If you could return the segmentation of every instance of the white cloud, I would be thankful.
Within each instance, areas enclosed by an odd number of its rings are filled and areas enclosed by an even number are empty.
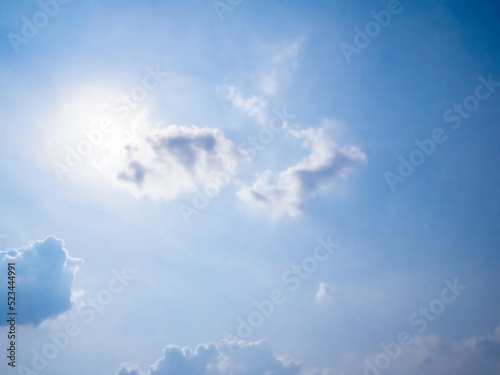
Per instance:
[[[400,374],[417,375],[423,374],[432,375],[446,375],[450,374],[461,375],[479,374],[484,375],[498,375],[500,371],[500,326],[493,334],[483,337],[476,337],[454,342],[443,339],[435,335],[416,335],[411,345],[403,348],[399,354],[390,359],[387,367],[383,369],[366,369],[365,364],[352,366],[349,372],[331,368],[303,370],[301,365],[286,356],[275,353],[264,340],[250,343],[222,340],[217,345],[213,343],[198,345],[194,351],[187,347],[168,345],[164,350],[163,356],[150,366],[146,374],[134,367],[124,366],[119,370],[118,375],[171,375],[178,374],[203,375],[323,375],[363,373],[373,375],[396,375]],[[376,354],[368,358],[371,362],[375,362]]]
[[[267,101],[260,97],[253,95],[248,98],[244,98],[241,92],[233,85],[229,86],[226,86],[221,89],[221,92],[227,100],[229,100],[232,104],[232,105],[241,110],[244,114],[248,116],[256,119],[262,125],[266,124],[267,120]]]
[[[24,325],[32,324],[36,326],[46,319],[54,318],[70,309],[73,283],[74,276],[83,260],[70,257],[68,252],[64,246],[64,241],[50,235],[44,241],[31,241],[27,246],[0,252],[0,266],[3,280],[7,280],[7,263],[15,263],[16,278],[15,282],[16,294],[21,297],[16,300],[16,311],[20,312],[17,323]],[[3,282],[1,289],[5,296],[2,300],[7,301],[7,283]],[[6,325],[6,320],[1,320],[0,325]]]
[[[333,292],[332,290],[326,283],[320,282],[319,284],[319,288],[315,296],[315,299],[317,303],[324,303],[330,301],[332,297]]]
[[[224,136],[223,132],[217,129],[205,127],[170,125],[166,127],[152,126],[148,122],[144,122],[135,128],[133,136],[110,151],[113,155],[113,163],[103,163],[98,166],[102,174],[110,178],[113,184],[125,189],[137,197],[149,196],[155,199],[175,199],[179,193],[193,192],[199,187],[213,180],[212,176],[215,172],[230,169],[230,165],[234,165],[245,160],[246,155],[236,148],[233,143]]]
[[[293,136],[303,140],[303,146],[311,151],[308,156],[295,165],[276,175],[269,170],[258,175],[256,180],[252,186],[245,186],[237,193],[240,198],[251,206],[271,212],[271,217],[278,218],[284,215],[295,217],[300,214],[308,199],[313,198],[318,194],[325,193],[334,183],[337,177],[345,177],[356,166],[364,162],[366,158],[358,147],[348,145],[340,147],[331,139],[324,126],[316,129],[310,128],[299,131],[289,131]]]
[[[177,375],[181,374],[198,375],[295,375],[300,373],[300,366],[288,357],[274,353],[265,341],[261,341],[249,343],[223,340],[217,345],[213,343],[198,345],[194,351],[186,347],[171,345],[167,346],[164,350],[163,356],[152,365],[146,375]],[[123,375],[140,375],[139,370],[123,367],[118,374]]]

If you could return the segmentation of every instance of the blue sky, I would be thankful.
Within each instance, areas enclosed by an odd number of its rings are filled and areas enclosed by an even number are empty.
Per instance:
[[[447,1],[265,1],[56,1],[6,1],[0,16],[0,91],[1,103],[0,172],[2,302],[7,300],[7,263],[16,261],[18,304],[16,369],[1,358],[2,373],[37,374],[287,374],[496,374],[500,366],[499,274],[499,147],[500,64],[498,19],[500,8],[495,2]],[[8,324],[2,307],[0,342],[7,346]],[[412,343],[405,346],[398,336],[407,331]],[[242,337],[242,324],[251,330],[249,337]],[[421,307],[435,312],[427,319]],[[345,44],[355,52],[345,55]]]

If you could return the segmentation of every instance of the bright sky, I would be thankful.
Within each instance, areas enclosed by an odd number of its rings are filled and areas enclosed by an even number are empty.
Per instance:
[[[0,124],[0,253],[0,341],[2,353],[9,352],[8,293],[8,263],[16,263],[16,309],[15,369],[3,354],[0,360],[1,374],[100,375],[296,375],[497,374],[500,369],[500,255],[499,149],[500,89],[500,6],[495,2],[410,0],[312,1],[255,1],[235,0],[135,1],[25,0],[3,2],[0,17]]]

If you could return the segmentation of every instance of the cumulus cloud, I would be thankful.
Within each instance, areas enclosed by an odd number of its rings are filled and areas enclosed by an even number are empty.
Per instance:
[[[267,120],[267,101],[260,97],[253,95],[247,98],[243,97],[242,93],[233,85],[225,86],[219,90],[226,99],[230,101],[232,105],[242,111],[246,115],[250,117],[254,118],[262,125],[266,124]]]
[[[163,356],[150,366],[147,375],[177,375],[181,374],[198,375],[295,375],[300,373],[300,366],[288,357],[274,353],[265,341],[254,342],[250,343],[223,340],[217,345],[213,343],[198,345],[194,351],[186,347],[171,345],[167,346],[164,350]],[[135,369],[129,369],[123,366],[118,375],[142,375]]]
[[[171,125],[164,127],[158,125],[152,126],[146,122],[136,127],[133,137],[129,137],[126,142],[118,145],[115,149],[114,162],[102,165],[100,170],[106,176],[111,179],[114,184],[127,190],[136,197],[150,196],[155,199],[175,199],[180,193],[194,192],[199,186],[203,186],[214,179],[213,175],[219,171],[231,169],[246,158],[245,154],[236,148],[232,142],[225,137],[223,132],[217,129],[205,127]]]
[[[7,263],[15,263],[16,273],[16,280],[15,285],[17,298],[16,303],[16,310],[20,312],[17,323],[24,325],[33,324],[38,325],[43,321],[50,318],[54,318],[67,311],[71,308],[71,296],[74,276],[83,260],[71,257],[68,251],[64,246],[64,241],[50,235],[44,241],[31,241],[27,246],[0,252],[0,264],[1,272],[5,274],[2,280],[7,280]],[[2,283],[3,292],[5,296],[2,300],[7,301],[7,283]],[[7,325],[6,320],[1,320],[0,325]]]
[[[317,303],[323,303],[331,300],[333,291],[332,290],[326,283],[320,282],[318,291],[317,292],[315,296],[315,299]]]
[[[305,158],[295,165],[278,174],[273,173],[268,169],[258,176],[252,186],[245,186],[238,191],[237,196],[250,205],[270,212],[275,219],[285,215],[295,217],[300,214],[307,201],[318,194],[325,193],[334,183],[337,177],[346,177],[354,167],[366,161],[366,157],[358,147],[348,145],[340,147],[331,139],[325,127],[311,128],[299,131],[289,130],[291,135],[303,141],[303,146],[311,151]]]
[[[394,375],[404,374],[413,375],[425,374],[430,375],[468,375],[472,374],[491,375],[500,375],[500,326],[493,334],[482,337],[475,337],[457,341],[445,340],[435,335],[418,335],[414,337],[411,345],[403,348],[399,354],[390,358],[386,368],[367,367],[365,362],[361,366],[352,360],[349,372],[333,368],[320,368],[303,370],[301,365],[286,356],[274,353],[265,340],[251,343],[222,340],[217,345],[213,343],[198,345],[194,351],[186,347],[170,345],[165,348],[163,356],[150,366],[148,371],[144,373],[134,367],[122,366],[117,375],[171,375],[178,374],[201,375],[329,375],[337,374]],[[372,363],[377,363],[376,354],[367,359]]]

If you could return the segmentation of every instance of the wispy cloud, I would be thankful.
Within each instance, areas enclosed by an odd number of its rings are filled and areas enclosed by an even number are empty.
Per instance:
[[[297,58],[300,50],[301,41],[287,45],[277,54],[273,57],[271,65],[271,71],[263,76],[260,81],[259,86],[263,92],[269,95],[274,95],[286,82],[290,80],[293,74],[296,70],[298,66]]]
[[[241,92],[233,85],[225,86],[221,88],[218,88],[218,92],[222,93],[225,98],[230,101],[232,105],[242,111],[246,115],[250,117],[254,118],[262,125],[266,123],[267,119],[267,101],[260,97],[253,95],[245,98]]]

